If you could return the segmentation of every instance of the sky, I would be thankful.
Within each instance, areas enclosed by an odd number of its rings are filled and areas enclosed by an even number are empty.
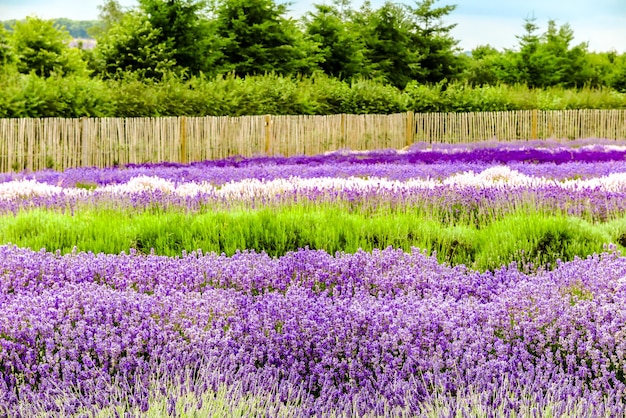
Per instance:
[[[626,52],[626,0],[439,0],[434,6],[456,4],[457,8],[444,21],[449,24],[457,24],[451,34],[459,42],[458,46],[463,50],[468,51],[479,45],[488,44],[498,49],[515,49],[517,45],[516,35],[521,35],[523,31],[524,18],[534,18],[542,33],[546,29],[548,20],[552,19],[560,26],[566,23],[573,29],[575,37],[573,44],[587,42],[590,51],[607,51],[614,50],[620,53]],[[45,19],[64,17],[77,20],[89,20],[96,19],[98,14],[98,5],[102,4],[103,0],[0,0],[0,20],[21,19],[32,14]],[[292,0],[290,8],[293,15],[298,16],[311,9],[313,3],[330,3],[331,0]],[[133,7],[138,3],[134,0],[118,0],[122,6]],[[375,7],[382,4],[384,0],[370,0]],[[362,0],[353,0],[353,7],[359,7]],[[397,0],[411,5],[416,2],[408,0]]]

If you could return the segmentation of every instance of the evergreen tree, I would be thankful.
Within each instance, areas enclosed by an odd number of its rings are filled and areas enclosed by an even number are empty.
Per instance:
[[[373,75],[381,78],[400,88],[404,88],[408,82],[433,83],[460,76],[463,60],[457,56],[456,41],[448,34],[454,25],[444,25],[441,20],[455,8],[455,6],[433,7],[436,0],[424,0],[416,3],[416,8],[388,1],[378,9],[372,10],[370,2],[366,1],[357,16],[356,21],[361,27],[361,31],[366,47],[366,56],[373,68]]]
[[[463,60],[459,56],[457,48],[457,41],[451,36],[450,32],[457,24],[444,25],[443,19],[456,9],[456,5],[448,5],[434,8],[435,0],[416,1],[416,7],[407,7],[410,13],[409,18],[411,23],[412,45],[421,54],[420,65],[421,69],[414,80],[424,83],[436,83],[445,79],[449,80],[458,78],[462,71]]]
[[[115,24],[98,40],[98,44],[94,53],[94,65],[98,73],[107,78],[111,78],[131,72],[141,78],[158,80],[176,68],[176,63],[173,52],[167,43],[160,41],[161,37],[160,29],[153,27],[145,15],[137,11],[131,11],[124,14],[121,20]]]
[[[239,75],[260,74],[274,72],[280,74],[310,73],[316,66],[317,56],[316,45],[306,41],[293,19],[285,18],[286,8],[285,4],[277,4],[272,0],[224,0],[217,6],[213,29],[217,37],[215,62],[219,73],[233,72]]]
[[[409,81],[417,79],[421,73],[420,61],[424,58],[414,45],[411,30],[411,22],[408,17],[405,6],[389,2],[374,11],[370,3],[366,1],[354,20],[360,27],[360,33],[365,43],[365,57],[371,64],[371,76],[385,81],[399,88],[404,88]]]
[[[194,74],[207,70],[205,57],[208,40],[207,27],[208,22],[203,13],[207,9],[204,0],[139,0],[140,8],[145,14],[152,28],[159,30],[155,34],[157,44],[162,44],[166,46],[178,66],[186,69]]]
[[[580,87],[594,78],[593,70],[587,58],[587,45],[583,43],[573,47],[569,46],[574,37],[571,27],[567,23],[559,28],[553,20],[549,20],[547,31],[543,34],[538,33],[538,27],[533,19],[526,19],[524,26],[525,34],[518,36],[520,49],[517,58],[517,70],[519,74],[515,78],[531,87],[542,88],[551,86]]]
[[[358,75],[367,75],[369,71],[364,52],[365,46],[355,30],[350,19],[350,11],[346,2],[332,5],[314,5],[315,11],[307,13],[303,19],[306,34],[311,40],[319,45],[320,67],[326,74],[342,79],[350,79]]]

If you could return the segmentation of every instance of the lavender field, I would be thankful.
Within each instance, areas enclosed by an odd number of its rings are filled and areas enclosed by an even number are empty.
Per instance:
[[[626,243],[626,146],[596,139],[563,144],[547,142],[428,147],[418,145],[408,151],[342,152],[312,157],[231,159],[182,165],[164,164],[0,175],[0,415],[5,416],[459,416],[623,416],[626,412],[626,259],[620,254]]]

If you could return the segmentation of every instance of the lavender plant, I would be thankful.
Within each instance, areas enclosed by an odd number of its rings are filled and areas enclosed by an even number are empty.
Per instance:
[[[450,401],[470,388],[484,397],[481,404],[514,412],[525,404],[518,398],[497,395],[500,387],[511,388],[518,397],[522,388],[538,406],[584,398],[611,414],[624,414],[625,322],[626,260],[613,252],[559,264],[555,270],[529,274],[505,267],[493,273],[480,273],[461,267],[449,268],[417,251],[408,253],[391,249],[331,255],[323,251],[302,250],[275,259],[261,253],[241,252],[232,257],[195,253],[178,258],[137,255],[56,254],[2,246],[0,250],[0,304],[0,363],[1,407],[7,414],[27,402],[53,412],[108,407],[116,396],[125,395],[129,407],[149,411],[150,383],[163,376],[184,382],[193,372],[203,377],[194,389],[198,396],[226,385],[239,385],[241,393],[275,393],[280,403],[300,399],[298,414],[320,413],[385,415],[386,408],[398,408],[416,416],[436,393]]]
[[[146,164],[102,169],[96,168],[75,168],[60,172],[46,170],[34,173],[25,172],[0,174],[0,182],[22,179],[36,179],[47,184],[89,189],[95,186],[125,183],[135,177],[146,175],[159,177],[176,182],[205,182],[218,185],[245,179],[261,179],[270,180],[298,176],[304,178],[333,177],[377,177],[403,181],[416,178],[444,178],[466,171],[480,172],[492,166],[504,165],[528,175],[560,179],[569,178],[588,178],[626,171],[625,159],[626,149],[622,141],[594,140],[562,142],[536,141],[505,143],[488,142],[476,144],[457,145],[433,144],[417,144],[407,151],[384,150],[359,153],[340,151],[323,155],[286,157],[277,156],[244,158],[236,157],[220,160],[197,162],[185,165],[174,163]]]
[[[462,264],[482,271],[496,269],[515,260],[525,268],[550,268],[559,259],[565,261],[603,251],[604,244],[613,243],[621,248],[625,245],[626,217],[602,224],[594,224],[568,215],[557,216],[519,210],[505,214],[497,213],[491,220],[488,212],[471,214],[442,211],[433,213],[379,211],[366,213],[348,213],[340,208],[314,208],[290,207],[242,212],[185,213],[170,211],[163,213],[133,213],[129,211],[81,210],[71,215],[38,210],[32,210],[13,216],[0,218],[0,243],[11,243],[36,250],[43,248],[69,253],[74,249],[112,254],[134,249],[142,253],[175,256],[198,249],[231,255],[242,249],[255,249],[277,257],[300,248],[322,249],[331,253],[338,251],[353,252],[391,246],[409,251],[414,246],[436,255],[438,260],[453,265]]]

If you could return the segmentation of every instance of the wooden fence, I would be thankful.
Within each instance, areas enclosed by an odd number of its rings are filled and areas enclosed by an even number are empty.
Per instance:
[[[0,119],[0,172],[28,170],[32,171],[47,168],[62,170],[69,167],[90,166],[104,167],[121,164],[168,161],[173,162],[186,162],[223,158],[235,155],[311,155],[339,149],[363,150],[392,148],[400,149],[417,142],[436,143],[463,143],[487,140],[568,139],[589,138],[626,139],[626,110],[590,110],[544,111],[525,111],[429,114],[355,115],[303,116],[188,117],[140,118],[98,118],[67,119],[61,118],[31,119]]]

